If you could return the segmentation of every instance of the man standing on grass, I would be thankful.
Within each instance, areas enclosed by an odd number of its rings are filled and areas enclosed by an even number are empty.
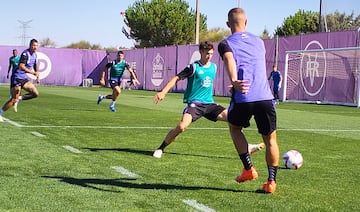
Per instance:
[[[32,39],[30,42],[29,48],[23,51],[21,55],[19,65],[17,69],[12,73],[10,85],[11,89],[11,99],[8,100],[0,110],[0,122],[4,122],[2,114],[12,106],[14,107],[15,113],[17,110],[17,105],[19,101],[32,99],[38,97],[39,93],[37,89],[33,83],[28,80],[27,74],[29,74],[39,77],[39,73],[37,70],[37,56],[36,52],[38,47],[38,42],[36,39]],[[28,92],[24,95],[20,96],[22,88]]]
[[[273,193],[276,189],[276,177],[279,160],[279,148],[277,143],[276,124],[276,115],[275,106],[273,102],[273,96],[267,79],[265,59],[265,49],[263,41],[258,37],[246,31],[247,18],[245,12],[242,8],[233,8],[228,13],[228,20],[227,24],[230,29],[232,34],[221,42],[218,47],[219,53],[223,60],[225,68],[232,84],[233,90],[228,113],[229,129],[234,143],[244,167],[241,175],[236,178],[236,181],[240,183],[245,181],[257,179],[258,174],[253,166],[250,155],[247,151],[248,143],[242,129],[250,126],[250,119],[254,116],[257,128],[266,146],[266,160],[268,171],[268,180],[263,185],[263,190],[267,193]]]
[[[213,83],[215,79],[217,69],[216,64],[212,63],[211,60],[214,52],[214,48],[212,43],[206,41],[200,43],[199,50],[201,57],[199,60],[189,65],[182,71],[171,79],[165,86],[162,91],[157,93],[154,98],[154,102],[158,103],[163,100],[171,88],[180,80],[187,79],[187,87],[184,94],[183,102],[187,104],[183,112],[182,118],[176,127],[169,131],[159,148],[154,151],[153,156],[156,158],[161,158],[164,150],[167,146],[175,140],[180,133],[184,132],[189,125],[202,117],[215,122],[218,120],[223,121],[227,121],[227,109],[220,105],[215,103],[213,97]],[[257,145],[249,145],[249,152],[253,153],[263,148],[265,144],[261,143]]]

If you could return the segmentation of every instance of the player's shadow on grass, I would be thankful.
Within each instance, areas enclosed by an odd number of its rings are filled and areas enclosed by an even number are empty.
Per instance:
[[[130,153],[141,154],[149,156],[152,156],[153,152],[154,151],[136,149],[130,148],[82,148],[93,152],[102,151],[113,151],[126,152]],[[238,160],[238,158],[234,157],[216,156],[208,155],[192,154],[184,153],[170,152],[166,151],[163,153],[168,154],[178,155],[191,156],[197,157],[214,158],[225,159]]]
[[[146,183],[132,183],[137,180],[134,178],[130,178],[108,179],[84,178],[84,179],[70,177],[54,176],[40,176],[43,178],[52,179],[56,179],[62,182],[87,188],[90,188],[103,191],[112,192],[122,192],[115,188],[113,189],[102,188],[101,186],[110,186],[127,188],[134,189],[148,189],[153,190],[151,189],[162,190],[211,190],[215,191],[236,192],[247,192],[258,193],[257,191],[241,190],[230,189],[224,188],[209,187],[193,186],[176,185],[168,184]]]

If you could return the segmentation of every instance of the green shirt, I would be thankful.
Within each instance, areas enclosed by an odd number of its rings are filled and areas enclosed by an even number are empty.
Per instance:
[[[187,78],[188,82],[187,83],[187,87],[185,91],[183,101],[184,103],[197,102],[208,104],[214,103],[213,94],[213,84],[216,74],[217,69],[216,64],[211,62],[208,67],[204,67],[198,60],[192,64],[188,66],[181,72],[177,76],[181,79]]]

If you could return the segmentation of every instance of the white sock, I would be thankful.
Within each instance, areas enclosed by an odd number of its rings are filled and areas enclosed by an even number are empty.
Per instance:
[[[116,101],[112,101],[111,106],[115,106]]]
[[[21,101],[23,97],[21,96],[19,96],[18,99],[18,101]]]

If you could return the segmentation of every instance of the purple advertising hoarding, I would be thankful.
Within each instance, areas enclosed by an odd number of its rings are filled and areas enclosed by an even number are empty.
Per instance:
[[[108,52],[101,50],[88,50],[57,48],[38,48],[38,62],[41,80],[41,84],[51,85],[80,86],[85,78],[89,78],[93,79],[94,84],[98,85],[102,70],[107,62],[116,59],[116,51]],[[141,84],[138,89],[159,91],[173,76],[183,70],[187,65],[200,58],[198,50],[198,45],[181,45],[164,47],[124,50],[125,58],[136,71]],[[277,62],[279,71],[284,75],[285,65],[285,55],[287,51],[353,47],[359,46],[360,32],[353,30],[353,31],[318,33],[268,39],[264,40],[264,44],[266,49],[266,59],[267,75],[272,69],[272,65]],[[351,102],[358,101],[354,97],[357,93],[358,86],[356,83],[358,76],[350,71],[354,68],[348,61],[343,60],[338,68],[337,72],[327,72],[326,81],[319,77],[320,82],[318,83],[315,77],[315,84],[313,80],[301,75],[301,70],[297,70],[298,73],[294,73],[293,79],[304,79],[301,83],[297,80],[298,86],[290,90],[292,94],[288,91],[286,95],[291,95],[295,98],[314,100],[312,99],[324,99],[337,102]],[[221,59],[218,54],[217,47],[217,43],[214,43],[215,50],[212,61],[217,65],[218,69],[217,75],[214,84],[214,95],[228,96],[229,92],[228,85],[230,84]],[[7,70],[9,63],[9,58],[12,54],[12,49],[18,49],[19,55],[26,47],[12,46],[0,46],[0,83],[10,83],[6,76]],[[186,85],[186,80],[180,82],[170,91],[175,92],[183,92]],[[308,90],[320,88],[324,89],[314,97],[308,94],[312,92]],[[306,88],[312,83],[313,88]],[[123,78],[129,77],[129,72]],[[346,79],[339,76],[347,76]],[[329,60],[328,66],[332,63]],[[319,70],[319,74],[324,73]]]

